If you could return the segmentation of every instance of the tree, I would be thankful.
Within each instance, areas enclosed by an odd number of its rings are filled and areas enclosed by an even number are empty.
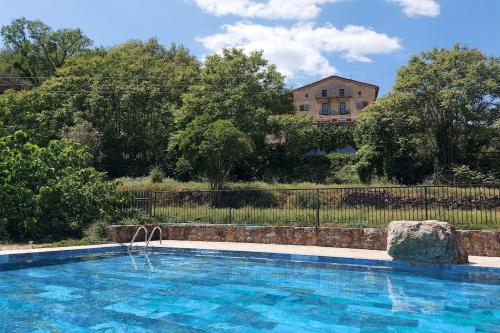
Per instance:
[[[404,184],[412,184],[423,180],[425,176],[432,172],[432,157],[426,147],[425,134],[414,132],[418,127],[419,119],[404,112],[407,108],[403,103],[404,99],[399,98],[393,93],[366,107],[362,117],[357,121],[355,129],[355,136],[360,147],[357,153],[358,161],[356,165],[360,179],[365,182],[369,182],[375,177],[383,177]]]
[[[268,117],[268,130],[266,159],[265,178],[280,181],[317,181],[318,170],[321,170],[318,159],[310,155],[313,149],[318,148],[319,141],[318,136],[319,129],[313,122],[311,116],[302,114],[287,114],[283,115],[273,115]],[[314,160],[315,168],[308,168],[312,161],[310,160]]]
[[[69,237],[82,237],[84,229],[93,223],[104,218],[109,218],[117,215],[121,206],[126,202],[128,196],[117,190],[117,183],[106,181],[105,173],[99,173],[89,166],[89,157],[82,147],[67,141],[51,141],[47,147],[40,147],[29,142],[26,133],[17,132],[12,135],[0,138],[0,226],[11,240],[51,240]]]
[[[9,90],[0,95],[0,136],[12,135],[17,131],[23,131],[28,134],[32,142],[45,146],[51,140],[56,139],[61,128],[65,123],[56,120],[62,118],[53,116],[55,112],[53,111],[60,102],[55,94],[48,94],[44,91],[40,89],[33,89],[31,90],[25,90],[17,92],[12,90]],[[51,116],[47,116],[49,112]]]
[[[3,63],[0,70],[7,70],[20,76],[25,78],[35,85],[39,85],[44,79],[53,75],[64,63],[67,57],[82,54],[88,51],[93,42],[78,29],[62,29],[54,31],[40,20],[31,21],[24,18],[15,19],[10,25],[3,26],[0,31],[5,49],[2,56]]]
[[[318,124],[318,146],[322,148],[327,152],[334,152],[339,149],[343,148],[347,146],[355,146],[353,131],[354,133],[354,127],[349,124]]]
[[[209,180],[211,189],[217,190],[221,190],[236,165],[239,162],[252,151],[250,140],[245,134],[236,128],[232,121],[228,120],[217,120],[207,125],[208,118],[204,117],[197,119],[189,124],[180,137],[179,148],[182,155],[178,162],[179,168],[187,168],[192,171],[195,175],[204,176]]]
[[[70,127],[66,126],[61,130],[61,136],[63,139],[67,139],[84,147],[91,157],[94,166],[98,166],[102,160],[103,157],[102,152],[102,134],[97,131],[92,125],[91,123],[85,120],[77,120],[75,125]]]
[[[483,172],[491,172],[491,166],[479,163],[483,151],[487,150],[495,135],[493,124],[499,119],[500,87],[500,58],[487,56],[478,50],[456,45],[450,49],[436,49],[411,57],[408,64],[400,69],[393,89],[386,98],[379,100],[368,108],[358,123],[357,138],[364,155],[360,159],[365,169],[371,165],[372,170],[377,169],[387,177],[406,182],[421,181],[425,175],[434,174],[436,179],[443,179],[453,166],[457,164],[483,168]],[[407,176],[415,170],[416,178]],[[366,160],[370,154],[371,161]]]
[[[240,179],[250,178],[258,176],[262,173],[266,158],[266,138],[268,127],[267,120],[270,115],[289,114],[294,110],[292,95],[285,85],[284,78],[273,65],[269,65],[260,52],[254,52],[247,55],[242,50],[234,49],[225,49],[221,55],[216,54],[207,57],[202,68],[198,79],[183,96],[183,101],[182,105],[175,114],[176,127],[177,131],[176,136],[181,136],[185,128],[199,117],[204,117],[204,121],[213,122],[217,120],[231,120],[235,127],[249,137],[254,147],[253,154],[245,158],[237,167]],[[173,138],[170,150],[172,154],[178,155],[177,139]]]
[[[18,91],[23,89],[27,89],[31,87],[31,85],[27,81],[12,74],[0,71],[0,94],[4,93],[5,91],[10,89]],[[1,56],[0,54],[0,62],[2,61]]]
[[[108,172],[112,177],[145,175],[152,166],[158,165],[165,168],[174,163],[173,159],[168,159],[167,149],[174,126],[173,111],[182,104],[181,96],[197,78],[199,65],[186,49],[174,45],[168,50],[153,39],[146,42],[131,41],[117,47],[67,59],[62,67],[57,70],[57,75],[47,80],[40,86],[32,90],[18,93],[8,92],[0,95],[0,130],[6,135],[19,130],[27,131],[33,142],[43,146],[51,140],[62,138],[61,128],[72,128],[82,121],[86,121],[99,133],[102,146],[102,158],[97,165]]]

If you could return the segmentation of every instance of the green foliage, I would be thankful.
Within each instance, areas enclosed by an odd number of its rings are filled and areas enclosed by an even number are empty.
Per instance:
[[[152,168],[149,174],[149,177],[152,183],[161,183],[163,180],[165,176],[163,170],[157,166],[153,168]]]
[[[85,120],[77,120],[75,125],[70,127],[66,126],[61,130],[61,138],[66,139],[78,144],[86,148],[86,150],[90,155],[92,159],[94,166],[98,166],[101,161],[103,156],[102,151],[102,134],[95,129],[91,123]]]
[[[327,155],[330,161],[332,175],[327,178],[327,183],[340,184],[359,184],[361,181],[356,168],[354,165],[357,156],[354,154],[345,154],[333,152]]]
[[[252,150],[251,144],[248,138],[239,130],[235,126],[231,120],[218,120],[209,124],[205,123],[205,117],[199,117],[189,124],[179,137],[179,150],[182,155],[178,162],[178,168],[183,169],[188,169],[195,174],[207,177],[210,183],[211,189],[222,189],[224,184],[227,180],[237,163],[250,154]]]
[[[291,92],[287,89],[282,75],[262,57],[262,53],[256,52],[246,55],[242,50],[228,49],[221,55],[212,55],[207,58],[202,68],[198,79],[183,97],[183,105],[176,111],[175,118],[178,133],[171,139],[170,147],[171,155],[180,157],[183,153],[179,151],[179,137],[185,136],[184,131],[193,132],[189,124],[194,122],[208,124],[220,120],[229,120],[252,144],[252,153],[246,156],[235,167],[240,178],[245,179],[259,177],[264,169],[268,153],[266,139],[269,116],[290,113],[294,110]],[[185,159],[179,159],[177,173],[186,175]]]
[[[34,142],[42,146],[47,144],[50,140],[68,137],[87,146],[94,158],[94,165],[105,170],[113,177],[128,175],[134,176],[147,174],[152,165],[160,165],[166,169],[175,162],[167,158],[167,148],[174,125],[173,110],[181,105],[181,95],[186,92],[198,75],[199,65],[186,49],[175,46],[166,49],[153,39],[146,42],[131,41],[116,47],[66,59],[63,66],[57,70],[57,75],[44,82],[39,88],[26,92],[6,92],[0,96],[0,134],[7,135],[19,130],[26,131]],[[61,134],[61,128],[65,129]]]
[[[318,141],[318,146],[326,150],[327,153],[334,152],[339,149],[348,146],[355,146],[354,138],[353,135],[354,131],[354,127],[350,125],[345,124],[319,124],[317,129]]]
[[[29,142],[25,133],[17,132],[14,135],[0,138],[0,220],[6,220],[6,229],[10,237],[15,240],[54,239],[69,237],[81,238],[83,230],[95,221],[116,214],[119,208],[128,198],[125,194],[118,191],[115,183],[106,181],[105,175],[88,166],[89,158],[84,149],[68,141],[51,141],[47,147],[42,148]]]
[[[102,238],[86,237],[85,237],[81,239],[72,239],[62,240],[51,244],[47,247],[53,248],[60,247],[67,247],[80,246],[93,245],[102,243]]]
[[[451,169],[451,173],[449,177],[449,181],[458,184],[491,184],[497,182],[497,179],[490,174],[486,175],[476,170],[472,170],[469,166],[463,165],[459,165],[461,166],[456,166]]]
[[[267,121],[269,134],[268,141],[277,154],[281,155],[280,158],[287,160],[300,159],[315,147],[318,147],[318,128],[313,124],[311,116],[302,114],[287,114],[285,115],[273,115],[269,116]]]
[[[1,68],[5,65],[5,61],[2,59],[6,56],[0,52],[0,94],[4,93],[5,91],[10,89],[18,91],[23,89],[27,89],[31,87],[31,84],[23,78],[18,77],[14,74],[6,72],[3,72]]]
[[[285,115],[273,115],[268,117],[267,126],[268,126],[267,149],[266,158],[267,164],[264,172],[266,178],[281,182],[294,180],[309,181],[311,180],[316,181],[317,175],[315,168],[309,168],[310,161],[318,158],[307,156],[310,151],[318,146],[318,128],[313,124],[311,116],[300,114],[287,114]]]
[[[0,242],[4,242],[8,240],[9,236],[7,230],[7,219],[3,218],[0,218]]]
[[[27,77],[30,82],[35,85],[39,85],[44,78],[52,76],[64,63],[68,57],[81,54],[88,52],[91,45],[92,41],[87,37],[78,29],[62,29],[54,31],[42,22],[38,20],[31,21],[24,18],[15,19],[10,25],[3,26],[0,31],[5,49],[2,53],[0,71],[6,71],[22,77]]]
[[[370,105],[357,123],[356,140],[360,147],[358,167],[362,180],[367,180],[376,176],[383,176],[390,180],[408,184],[420,182],[431,174],[447,174],[452,165],[461,164],[481,167],[483,172],[491,172],[493,164],[485,163],[487,152],[492,150],[491,144],[499,134],[493,125],[499,120],[500,80],[500,59],[486,56],[478,50],[465,47],[456,46],[450,49],[434,49],[411,58],[408,64],[400,69],[393,89],[389,95]]]

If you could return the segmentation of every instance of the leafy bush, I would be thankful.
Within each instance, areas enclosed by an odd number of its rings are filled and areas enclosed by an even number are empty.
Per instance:
[[[450,177],[452,182],[458,184],[487,184],[494,183],[498,180],[493,176],[484,174],[477,170],[473,170],[468,166],[464,165],[460,165],[452,168]]]
[[[326,179],[327,183],[340,184],[357,184],[361,183],[358,171],[354,165],[356,161],[356,154],[345,154],[333,152],[327,155],[330,161],[331,165],[331,170],[333,174]]]
[[[327,182],[333,184],[358,184],[362,183],[356,168],[354,165],[349,164],[344,166],[339,170],[335,172],[334,171],[334,175],[327,178]]]
[[[41,240],[50,241],[69,237],[74,238],[81,238],[85,228],[104,217],[117,215],[121,206],[130,198],[127,194],[117,190],[117,184],[106,180],[106,175],[88,166],[89,156],[82,147],[68,141],[51,141],[48,146],[43,148],[28,142],[26,133],[17,132],[13,135],[0,138],[0,220],[4,219],[8,236],[15,240]]]
[[[112,224],[110,218],[105,218],[95,222],[86,230],[85,231],[85,235],[87,238],[94,239],[104,240],[108,238],[108,226]]]
[[[150,179],[152,183],[161,183],[163,180],[165,176],[163,171],[157,166],[153,168],[152,168],[149,174]]]

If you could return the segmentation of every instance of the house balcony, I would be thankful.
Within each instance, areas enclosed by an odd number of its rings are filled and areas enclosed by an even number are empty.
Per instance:
[[[318,116],[340,116],[349,115],[351,114],[351,110],[350,109],[340,110],[336,109],[338,110],[329,110],[328,113],[322,113],[321,109],[318,113]]]

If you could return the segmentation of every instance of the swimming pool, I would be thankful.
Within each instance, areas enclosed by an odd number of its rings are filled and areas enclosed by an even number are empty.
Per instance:
[[[368,265],[362,261],[354,261],[317,257],[194,250],[163,249],[158,253],[147,256],[140,253],[129,255],[119,248],[109,248],[96,253],[86,253],[74,259],[71,255],[29,256],[10,258],[0,265],[0,332],[455,332],[500,332],[500,284],[498,272],[438,270],[431,270],[425,273],[420,270]]]

